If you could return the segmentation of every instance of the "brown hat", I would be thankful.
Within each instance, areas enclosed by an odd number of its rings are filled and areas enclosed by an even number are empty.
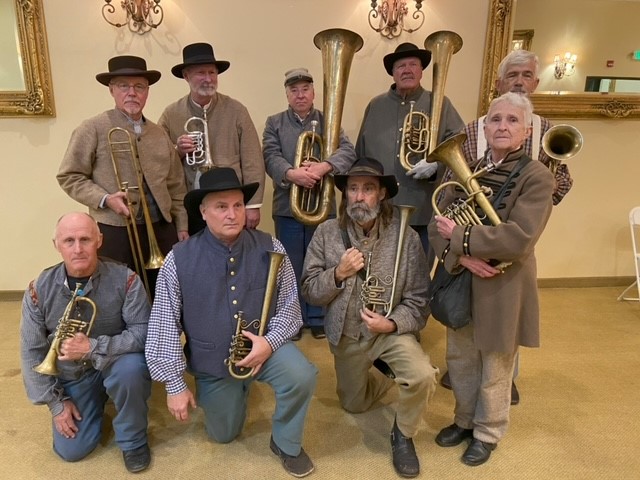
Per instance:
[[[259,183],[255,182],[244,185],[241,184],[234,169],[227,167],[221,167],[219,168],[214,168],[203,173],[199,180],[200,188],[188,192],[184,199],[184,205],[189,215],[195,217],[199,217],[200,213],[199,208],[205,196],[210,193],[232,190],[239,190],[243,192],[245,205],[250,200],[258,189]]]
[[[414,44],[406,42],[399,45],[394,52],[387,55],[383,58],[383,63],[386,70],[389,75],[393,76],[393,65],[398,60],[409,57],[416,57],[420,59],[423,71],[428,66],[431,60],[431,52],[424,49],[420,49]]]
[[[398,184],[395,175],[384,175],[384,167],[380,162],[371,158],[363,157],[356,160],[350,169],[346,174],[338,174],[334,175],[335,186],[343,192],[349,176],[369,176],[378,177],[381,183],[387,189],[387,198],[393,198],[398,192]]]
[[[285,78],[284,85],[289,86],[294,84],[298,82],[305,81],[313,84],[313,78],[308,69],[300,67],[289,70],[285,73]]]
[[[216,60],[213,48],[209,43],[194,43],[184,47],[183,52],[183,63],[177,65],[172,67],[171,71],[173,75],[179,78],[184,78],[182,72],[184,68],[193,65],[214,64],[218,70],[218,74],[220,74],[227,70],[230,66],[230,62],[221,60]]]
[[[146,62],[142,57],[124,55],[111,58],[108,62],[108,72],[101,73],[96,75],[96,80],[102,84],[108,86],[110,82],[114,77],[123,76],[130,76],[143,77],[148,80],[150,85],[154,84],[160,79],[161,75],[160,71],[151,70],[147,70]]]

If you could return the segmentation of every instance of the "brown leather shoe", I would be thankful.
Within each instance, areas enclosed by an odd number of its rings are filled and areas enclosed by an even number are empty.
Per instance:
[[[497,444],[486,443],[474,438],[462,456],[461,459],[463,463],[469,466],[478,466],[485,463],[489,458],[492,452],[497,446]]]

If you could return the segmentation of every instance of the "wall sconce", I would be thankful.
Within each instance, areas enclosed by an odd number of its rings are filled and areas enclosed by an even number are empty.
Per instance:
[[[143,34],[149,31],[153,28],[157,28],[162,22],[164,14],[161,6],[159,6],[160,0],[121,0],[121,7],[126,13],[126,19],[123,23],[111,21],[107,16],[115,14],[116,8],[111,4],[112,0],[105,0],[105,4],[102,9],[103,18],[110,24],[119,28],[127,24],[131,31],[139,34]]]
[[[390,39],[397,37],[404,31],[408,33],[412,33],[421,27],[424,22],[424,14],[421,10],[423,0],[415,0],[415,10],[411,17],[416,20],[420,19],[420,23],[414,28],[405,28],[404,23],[405,16],[409,13],[408,2],[403,0],[383,0],[379,6],[377,0],[372,0],[368,20],[372,29],[384,36]],[[377,27],[371,21],[380,18]]]
[[[575,66],[577,59],[577,55],[566,52],[562,59],[557,53],[554,58],[555,68],[554,73],[555,79],[560,79],[566,76],[572,75],[575,71]]]

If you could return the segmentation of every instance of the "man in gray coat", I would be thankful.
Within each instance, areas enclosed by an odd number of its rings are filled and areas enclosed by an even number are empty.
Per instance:
[[[391,388],[392,382],[371,368],[378,358],[387,364],[399,389],[396,416],[391,433],[394,469],[403,477],[416,477],[419,473],[419,463],[412,440],[416,433],[426,405],[435,388],[438,369],[432,366],[415,335],[424,327],[429,313],[426,298],[429,281],[425,279],[426,259],[418,234],[394,217],[390,199],[399,192],[394,175],[385,175],[382,165],[374,159],[359,158],[346,175],[335,175],[336,185],[343,193],[338,219],[327,220],[317,228],[306,255],[302,280],[302,294],[309,303],[326,306],[325,327],[330,349],[334,357],[338,396],[343,408],[352,413],[365,412]]]

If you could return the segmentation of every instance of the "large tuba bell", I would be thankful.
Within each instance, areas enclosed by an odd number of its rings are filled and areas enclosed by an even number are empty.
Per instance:
[[[73,336],[77,333],[82,332],[88,336],[96,316],[97,310],[95,303],[89,298],[82,296],[82,286],[77,284],[71,299],[67,305],[63,314],[58,323],[52,343],[44,360],[38,365],[33,367],[34,371],[41,374],[54,376],[59,374],[56,364],[56,360],[60,353],[60,345],[62,341]],[[91,315],[88,321],[83,320],[79,318],[71,318],[72,315],[76,315],[79,310],[78,307],[81,302],[85,302],[91,309]]]
[[[561,124],[552,127],[544,134],[541,143],[543,151],[550,157],[549,168],[552,173],[555,174],[559,165],[564,161],[578,154],[583,145],[583,135],[574,127],[567,124]]]
[[[367,267],[364,280],[360,292],[360,300],[365,307],[375,312],[379,311],[387,317],[391,314],[396,290],[397,278],[402,257],[404,242],[409,221],[409,219],[415,208],[414,206],[404,205],[397,205],[400,216],[400,222],[394,269],[392,276],[387,275],[383,278],[371,273],[372,253],[368,253]],[[385,293],[390,286],[391,290],[388,300],[385,300]]]
[[[415,155],[421,156],[418,160],[426,159],[427,155],[437,147],[440,122],[444,97],[444,91],[451,57],[461,49],[463,44],[462,38],[456,33],[451,31],[438,31],[429,35],[424,42],[424,47],[431,52],[432,56],[433,73],[430,115],[414,111],[414,106],[412,101],[409,113],[405,117],[402,130],[402,139],[400,151],[400,163],[408,172],[416,165],[409,160]]]
[[[247,337],[242,334],[243,330],[251,332],[259,336],[263,336],[269,319],[269,313],[274,294],[277,289],[277,275],[285,254],[273,251],[268,251],[269,257],[269,267],[267,280],[260,320],[245,321],[243,311],[238,311],[237,316],[236,330],[233,336],[229,350],[229,356],[225,361],[231,376],[237,379],[248,379],[253,373],[255,368],[239,367],[236,364],[244,359],[251,351],[252,347],[252,343]]]
[[[214,167],[210,152],[207,120],[196,116],[192,116],[185,122],[184,129],[187,135],[191,138],[195,146],[195,151],[186,154],[185,159],[185,163],[189,166],[197,166],[201,172],[207,171]],[[198,124],[200,128],[188,130],[192,123]]]
[[[159,269],[164,262],[164,256],[159,247],[154,231],[150,212],[144,189],[144,178],[136,145],[128,131],[123,128],[115,127],[108,131],[108,139],[116,180],[120,190],[125,193],[127,206],[129,210],[129,215],[125,220],[132,254],[134,261],[134,268],[142,280],[149,297],[151,297],[150,285],[145,271]],[[137,190],[139,196],[143,220],[147,231],[149,246],[149,257],[145,262],[140,238],[136,223],[134,203],[129,195],[131,190]],[[136,185],[130,186],[128,181],[123,181],[121,172],[124,167],[127,171],[133,169],[136,179]],[[120,165],[120,156],[128,157],[129,165]]]
[[[321,151],[320,161],[327,159],[339,147],[341,122],[348,79],[351,64],[354,54],[361,49],[363,42],[362,37],[356,33],[345,29],[329,29],[320,32],[314,36],[314,44],[321,50],[323,67],[323,112],[324,116],[323,131],[324,138],[322,141],[315,132],[304,132],[299,139],[294,162],[294,168],[298,168],[306,161],[314,161],[311,155],[305,155],[313,149],[314,144],[318,144]],[[292,185],[290,193],[290,206],[293,217],[300,222],[307,225],[318,225],[328,218],[331,210],[334,191],[334,182],[332,176],[328,175],[322,180],[321,190],[311,195],[302,193],[305,189],[297,185]],[[309,201],[309,197],[316,197],[313,201]],[[309,207],[307,211],[305,204]]]

